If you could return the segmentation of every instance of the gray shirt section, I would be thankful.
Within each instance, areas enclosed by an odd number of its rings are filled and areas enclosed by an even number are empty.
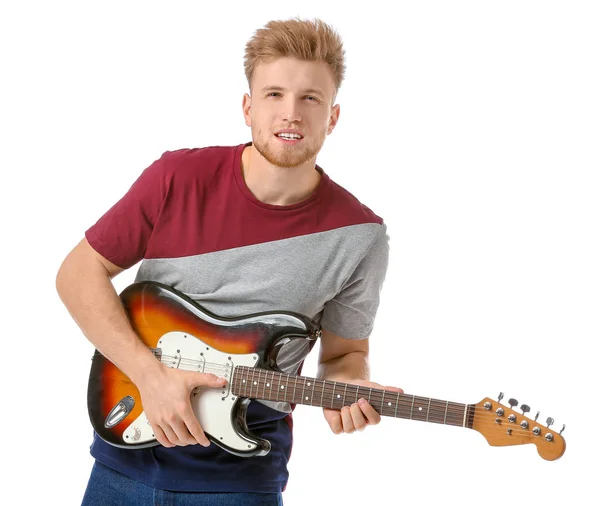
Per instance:
[[[338,228],[333,230],[188,257],[142,260],[135,281],[153,280],[167,284],[189,296],[210,312],[223,317],[241,316],[262,311],[285,310],[302,313],[320,324],[322,328],[342,337],[350,339],[364,339],[370,335],[379,303],[379,296],[387,268],[389,247],[385,224],[368,223]],[[293,342],[284,347],[279,356],[279,367],[286,373],[295,374],[309,350],[307,342]],[[290,412],[289,404],[261,401],[265,404],[281,411]]]

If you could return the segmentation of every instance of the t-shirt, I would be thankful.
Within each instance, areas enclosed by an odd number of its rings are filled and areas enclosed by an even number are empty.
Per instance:
[[[250,142],[234,146],[216,146],[168,151],[146,169],[123,197],[86,232],[86,238],[94,249],[117,266],[128,268],[141,261],[135,281],[157,281],[171,286],[193,299],[207,311],[223,317],[236,317],[264,311],[292,311],[306,315],[326,330],[347,339],[365,339],[371,334],[388,262],[388,238],[383,220],[335,182],[317,165],[321,178],[315,191],[305,200],[287,207],[260,202],[246,186],[241,169],[242,152]],[[219,492],[281,492],[288,481],[287,465],[292,449],[292,406],[284,402],[252,401],[246,414],[250,432],[271,442],[271,450],[266,456],[237,457],[212,444],[207,448],[197,445],[171,448],[125,449],[113,447],[95,435],[90,451],[98,461],[148,485],[168,490]],[[308,340],[294,340],[278,354],[278,367],[286,373],[297,374],[310,348]]]

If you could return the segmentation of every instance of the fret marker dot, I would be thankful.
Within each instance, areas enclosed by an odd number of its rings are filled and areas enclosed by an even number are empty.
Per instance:
[[[420,410],[418,411],[422,411],[423,408],[421,407],[417,408]]]
[[[308,381],[307,386],[310,386],[312,384],[309,382]]]
[[[270,383],[267,383],[266,386],[269,387],[270,387]]]
[[[307,396],[306,395],[305,400],[308,400],[310,398]]]
[[[286,388],[282,385],[281,388],[282,389]]]
[[[338,399],[342,397],[341,396],[339,393],[337,396]]]
[[[245,379],[241,382],[245,383],[247,381]]]
[[[257,382],[255,380],[254,385],[257,385]]]
[[[388,402],[388,406],[391,406],[393,404],[390,402]]]

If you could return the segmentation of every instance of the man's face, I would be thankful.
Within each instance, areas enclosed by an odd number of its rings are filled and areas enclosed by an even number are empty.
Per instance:
[[[245,94],[243,105],[246,124],[251,127],[253,144],[260,154],[272,164],[281,167],[296,167],[316,157],[323,145],[326,137],[334,128],[339,116],[339,105],[331,106],[335,90],[333,78],[327,65],[323,62],[300,61],[294,58],[281,58],[269,64],[261,63],[256,68],[252,80],[251,97]],[[276,135],[280,130],[292,129],[303,136],[298,140],[287,140]]]

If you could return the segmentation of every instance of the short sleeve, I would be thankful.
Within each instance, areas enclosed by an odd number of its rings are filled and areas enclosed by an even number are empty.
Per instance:
[[[124,196],[112,207],[92,226],[85,233],[85,237],[94,250],[116,265],[125,269],[131,267],[143,258],[166,193],[165,170],[165,153],[158,159],[146,168]]]
[[[341,337],[352,339],[364,339],[370,336],[373,329],[375,318],[379,305],[381,291],[387,270],[389,257],[389,239],[384,223],[379,228],[370,246],[338,294],[325,304],[321,321],[323,328]]]

